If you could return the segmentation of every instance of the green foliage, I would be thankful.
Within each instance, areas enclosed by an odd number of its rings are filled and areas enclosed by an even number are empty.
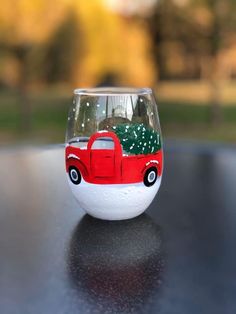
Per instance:
[[[123,149],[126,153],[138,155],[141,154],[149,154],[153,153],[157,151],[161,148],[161,143],[160,134],[154,130],[146,127],[144,124],[122,124],[111,127],[118,137],[123,147]]]

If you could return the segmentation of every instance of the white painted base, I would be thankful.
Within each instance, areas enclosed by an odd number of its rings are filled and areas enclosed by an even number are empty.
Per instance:
[[[154,185],[150,187],[146,187],[143,183],[127,184],[113,184],[107,185],[91,184],[84,181],[83,178],[79,185],[74,185],[70,180],[68,175],[69,184],[75,197],[83,209],[92,216],[100,219],[109,220],[118,220],[129,219],[137,216],[144,212],[150,204],[158,191],[161,183],[161,177],[157,179]]]

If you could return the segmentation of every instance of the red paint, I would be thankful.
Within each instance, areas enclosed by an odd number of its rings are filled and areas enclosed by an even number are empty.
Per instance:
[[[72,166],[76,167],[81,173],[84,180],[89,183],[102,184],[112,184],[135,183],[142,182],[145,172],[150,168],[155,166],[159,177],[162,173],[163,153],[161,149],[155,153],[146,155],[142,154],[140,155],[122,156],[122,148],[119,140],[115,133],[109,132],[100,133],[98,132],[91,136],[88,142],[87,149],[81,149],[77,147],[69,146],[66,147],[66,171],[68,172],[69,167]],[[103,138],[107,137],[112,139],[114,143],[114,149],[92,149],[92,146],[95,140],[102,137]],[[72,154],[72,158],[68,156]],[[157,163],[152,161],[157,161]]]

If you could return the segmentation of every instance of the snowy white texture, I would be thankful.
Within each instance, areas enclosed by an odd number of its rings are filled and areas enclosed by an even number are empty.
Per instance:
[[[150,161],[146,163],[146,167],[147,166],[151,163],[155,163],[158,164],[160,163],[156,160],[150,160]]]
[[[67,159],[72,158],[74,158],[78,160],[81,159],[74,154],[69,154],[67,158]]]
[[[160,187],[161,181],[161,177],[158,177],[154,185],[150,187],[146,187],[143,183],[127,184],[91,184],[84,181],[83,178],[79,185],[74,185],[70,180],[68,175],[68,180],[72,191],[80,206],[89,214],[94,217],[106,220],[118,220],[129,219],[137,216],[144,212],[151,203]]]
[[[108,133],[108,131],[106,130],[101,130],[96,133]]]

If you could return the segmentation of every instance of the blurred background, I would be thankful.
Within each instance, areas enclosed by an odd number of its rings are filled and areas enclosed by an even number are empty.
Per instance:
[[[68,110],[72,100],[72,90],[78,87],[105,86],[134,86],[141,87],[148,86],[154,89],[157,96],[162,129],[165,137],[232,143],[236,142],[236,1],[229,0],[69,0],[47,1],[43,0],[10,0],[1,2],[0,15],[0,142],[5,145],[19,143],[62,143],[64,139]]]

